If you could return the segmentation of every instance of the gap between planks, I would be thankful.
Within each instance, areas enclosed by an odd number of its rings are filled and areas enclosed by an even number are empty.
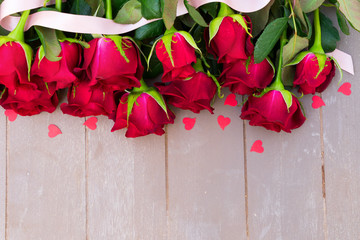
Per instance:
[[[248,190],[247,171],[247,156],[246,133],[246,123],[244,119],[243,121],[243,142],[244,160],[244,179],[245,197],[245,209],[246,227],[246,234],[247,240],[251,239],[250,238],[249,230],[249,226],[248,207]]]
[[[323,107],[320,107],[319,113],[320,121],[320,135],[321,155],[321,163],[322,181],[322,185],[323,205],[323,213],[324,221],[323,219],[324,236],[325,240],[329,239],[328,238],[327,223],[327,212],[326,195],[326,191],[325,172],[325,159],[324,140],[324,135],[323,110],[322,112]],[[320,92],[320,96],[322,99],[322,95]]]
[[[6,161],[5,180],[5,240],[8,240],[8,182],[9,164],[9,159],[10,155],[9,148],[9,139],[8,135],[9,129],[9,121],[7,117],[6,118],[6,134],[5,132],[6,138]]]
[[[90,239],[89,238],[89,232],[88,215],[89,211],[88,204],[88,168],[89,154],[89,150],[88,143],[89,145],[88,136],[88,131],[87,126],[84,126],[85,136],[85,228],[86,234],[85,232],[86,240]],[[87,117],[85,117],[85,122],[87,119]]]
[[[169,176],[168,172],[169,168],[168,163],[168,129],[166,124],[165,126],[165,186],[166,208],[166,220],[167,234],[166,239],[170,238],[169,237],[170,225],[169,216],[170,218],[169,211]]]

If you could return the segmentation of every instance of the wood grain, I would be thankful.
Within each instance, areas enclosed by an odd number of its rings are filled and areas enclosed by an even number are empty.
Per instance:
[[[324,219],[323,214],[322,182],[321,161],[320,130],[319,110],[311,109],[311,96],[305,96],[302,100],[307,116],[307,120],[301,128],[295,130],[290,134],[284,132],[280,133],[269,131],[261,127],[250,127],[246,121],[247,169],[248,183],[249,219],[250,239],[291,239],[295,240],[312,239],[324,239],[323,226]],[[252,144],[258,139],[263,141],[264,152],[261,154],[250,151]]]
[[[166,238],[166,205],[165,182],[165,141],[164,136],[156,136],[152,135],[135,139],[125,139],[125,129],[112,133],[110,131],[114,122],[103,117],[99,117],[98,128],[94,131],[88,130],[88,233],[89,239],[104,239],[108,240],[129,239],[141,239],[158,240]]]
[[[224,99],[216,101],[214,115],[204,111],[197,115],[189,111],[179,110],[175,111],[177,117],[174,125],[168,127],[168,148],[169,202],[168,222],[169,234],[168,239],[190,240],[197,239],[246,239],[245,186],[244,182],[243,139],[242,122],[239,117],[240,107],[223,106]],[[182,121],[184,117],[196,117],[195,127],[189,131],[185,130]],[[222,131],[217,122],[217,118],[220,114],[231,118],[231,123]]]
[[[5,239],[5,235],[6,203],[6,150],[6,118],[4,114],[4,111],[1,107],[0,112],[0,239]]]
[[[360,94],[359,72],[360,70],[360,49],[353,44],[359,40],[359,33],[352,30],[350,36],[341,35],[341,41],[338,45],[339,49],[351,54],[354,60],[355,76],[349,74],[344,72],[343,82],[339,85],[339,76],[338,72],[330,86],[323,94],[323,98],[326,105],[323,109],[324,123],[324,135],[326,190],[326,196],[328,232],[328,240],[334,240],[338,239],[347,240],[358,239],[360,235],[359,222],[360,224],[360,189],[359,185],[360,179],[360,165],[359,161],[360,151],[359,145],[360,139],[359,134],[360,128],[359,124],[360,114],[359,108]],[[340,85],[345,82],[351,82],[352,95],[346,96],[341,93],[337,92]]]
[[[8,194],[8,223],[7,236],[9,240],[18,239],[74,240],[85,239],[85,160],[85,136],[82,124],[83,120],[62,114],[59,109],[51,114],[45,113],[30,117],[18,117],[16,121],[9,124],[8,135],[9,139]],[[55,124],[60,128],[63,134],[59,135],[52,139],[48,137],[48,124]]]

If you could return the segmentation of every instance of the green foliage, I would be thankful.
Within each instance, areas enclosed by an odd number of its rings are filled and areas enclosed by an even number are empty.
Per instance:
[[[164,30],[164,24],[162,20],[158,20],[145,25],[135,30],[134,38],[138,40],[142,40],[154,38],[163,34]]]
[[[162,17],[161,4],[161,0],[139,0],[141,3],[141,13],[143,17],[149,20],[149,19],[160,18]]]
[[[141,4],[139,1],[135,0],[130,0],[130,1],[124,4],[124,5],[119,11],[116,16],[114,20],[116,23],[127,24],[133,24],[138,22],[142,18],[141,11]]]
[[[59,61],[61,58],[58,57],[61,52],[61,47],[56,35],[56,30],[43,27],[39,26],[35,26],[35,30],[37,31],[39,37],[42,44],[45,55],[46,58],[50,61]]]

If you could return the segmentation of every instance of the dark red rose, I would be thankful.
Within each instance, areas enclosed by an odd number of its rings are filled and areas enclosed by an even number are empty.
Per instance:
[[[171,57],[169,54],[162,39],[157,42],[156,47],[156,54],[163,66],[164,72],[162,78],[162,82],[169,82],[175,80],[181,80],[186,79],[192,76],[195,72],[195,71],[191,64],[196,62],[195,50],[180,33],[177,32],[172,35],[171,42]],[[166,40],[170,42],[170,39]]]
[[[3,84],[7,88],[14,92],[18,85],[23,85],[25,84],[30,85],[34,88],[36,88],[36,84],[32,83],[29,79],[28,70],[28,65],[24,49],[19,43],[15,42],[8,42],[0,46],[0,59],[1,57],[0,66],[0,84]]]
[[[301,110],[300,104],[297,98],[291,95],[292,99],[292,104],[288,109],[281,91],[272,90],[259,97],[250,95],[248,99],[244,105],[242,109],[241,118],[246,120],[250,120],[249,124],[253,126],[262,126],[267,129],[278,132],[282,130],[286,132],[291,132],[291,130],[299,127],[305,122],[305,118]]]
[[[81,117],[103,115],[108,116],[113,113],[116,109],[115,100],[114,102],[113,92],[105,92],[100,88],[93,88],[90,86],[88,81],[83,80],[79,82],[75,82],[69,90],[67,98],[69,102],[61,104],[61,109],[64,114],[68,114],[74,116]]]
[[[308,53],[296,66],[295,78],[293,84],[295,86],[299,86],[299,92],[306,94],[315,94],[315,92],[323,92],[328,86],[333,78],[335,74],[335,68],[334,61],[329,58],[326,59],[325,66],[321,72],[319,72],[319,66],[318,57],[313,53]]]
[[[204,73],[202,72],[197,72],[188,80],[181,80],[173,81],[166,86],[164,85],[158,85],[159,92],[167,99],[167,103],[179,108],[186,110],[190,110],[195,113],[199,113],[201,110],[206,109],[212,113],[213,113],[213,109],[210,104],[217,90],[217,87],[213,80]]]
[[[55,89],[55,85],[50,83],[46,85],[42,80],[42,79],[36,76],[31,76],[31,82],[37,86],[37,88],[27,84],[22,85],[18,85],[15,91],[7,90],[3,93],[1,104],[4,109],[11,109],[20,115],[25,116],[30,116],[38,114],[44,111],[50,113],[54,112],[58,104],[58,98]]]
[[[117,39],[119,44],[123,50],[120,51],[113,40],[109,38],[98,38],[94,39],[89,42],[90,48],[84,49],[84,61],[82,70],[86,71],[87,75],[90,80],[89,86],[93,86],[98,85],[107,92],[118,90],[122,91],[134,87],[140,87],[140,81],[144,70],[140,59],[140,55],[136,45],[130,40],[124,37],[120,39],[122,40]]]
[[[117,111],[116,115],[114,118],[115,123],[111,131],[115,131],[127,127],[126,137],[133,138],[150,134],[162,135],[166,132],[163,130],[164,124],[173,124],[175,116],[168,108],[167,111],[168,115],[161,106],[157,102],[153,97],[148,94],[144,92],[137,98],[135,103],[129,116],[129,120],[127,123],[127,117],[128,99],[129,93],[124,94],[121,98]]]
[[[248,33],[246,30],[233,16],[241,16],[239,15],[230,15],[223,18],[217,32],[214,36],[209,43],[210,36],[209,35],[209,28],[206,28],[204,32],[206,45],[208,52],[219,58],[218,61],[220,63],[229,63],[235,61],[239,59],[246,59],[252,54],[254,50],[254,46],[251,41],[251,37],[250,35],[252,26],[250,18],[247,16],[243,16],[243,18],[248,28]],[[216,22],[210,24],[210,27],[214,27],[212,25]]]
[[[74,69],[79,66],[81,59],[81,53],[82,49],[80,45],[76,43],[71,43],[66,41],[60,43],[62,51],[59,56],[61,60],[54,62],[50,61],[45,57],[39,62],[39,50],[36,54],[34,64],[32,65],[31,72],[32,75],[36,75],[42,77],[43,81],[48,82],[48,83],[52,82],[56,83],[56,90],[60,89],[70,87],[72,82],[78,79],[74,74]]]
[[[251,61],[241,59],[231,63],[224,63],[224,69],[220,77],[220,81],[224,83],[222,86],[225,87],[229,87],[230,91],[234,93],[243,95],[255,93],[257,89],[263,89],[271,83],[274,76],[274,70],[270,63],[269,63],[267,59],[263,60],[260,64],[255,64],[253,56],[251,56]]]

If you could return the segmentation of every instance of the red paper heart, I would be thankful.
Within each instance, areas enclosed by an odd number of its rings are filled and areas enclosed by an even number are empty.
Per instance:
[[[13,110],[9,109],[10,110],[6,110],[4,113],[8,118],[8,120],[12,122],[15,121],[17,117],[17,113]]]
[[[343,83],[345,84],[342,84],[338,90],[338,92],[340,92],[347,96],[351,95],[351,83],[347,82]]]
[[[264,149],[262,145],[264,143],[260,140],[256,140],[253,144],[250,151],[251,152],[263,153],[264,151]]]
[[[89,129],[94,130],[97,128],[97,124],[98,120],[96,117],[92,117],[88,119],[84,122],[83,126],[84,125],[87,126]]]
[[[229,94],[226,99],[224,103],[224,105],[226,105],[233,106],[233,107],[237,106],[238,103],[236,99],[236,95],[232,93],[233,94]]]
[[[219,115],[217,119],[218,123],[222,130],[226,129],[224,128],[226,127],[230,124],[231,120],[230,118],[222,116],[223,115]]]
[[[55,125],[54,124],[50,124],[48,127],[49,133],[48,131],[48,136],[51,138],[53,138],[60,134],[62,134],[61,130]]]
[[[186,117],[184,118],[183,119],[183,123],[185,124],[185,128],[186,130],[190,130],[194,127],[196,120],[196,118],[190,118]]]
[[[312,98],[313,104],[312,102],[312,107],[315,109],[319,108],[323,106],[326,106],[324,102],[319,96],[315,95]]]

